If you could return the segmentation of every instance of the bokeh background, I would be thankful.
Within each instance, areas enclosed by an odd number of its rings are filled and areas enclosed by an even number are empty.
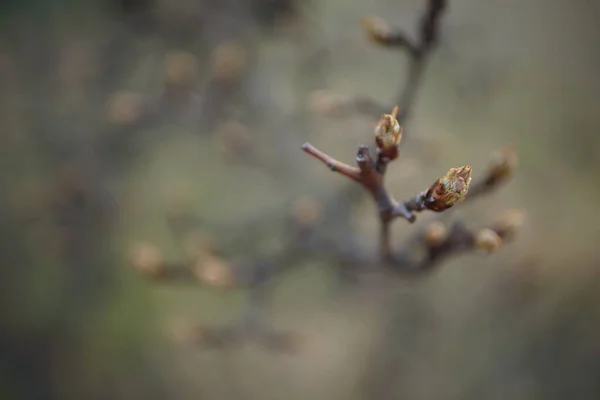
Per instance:
[[[483,224],[508,207],[526,209],[527,220],[517,239],[489,257],[474,253],[453,258],[423,280],[400,279],[368,286],[343,284],[327,260],[303,263],[278,279],[268,311],[273,324],[300,332],[306,343],[297,354],[276,354],[253,344],[226,350],[207,349],[174,340],[171,327],[182,321],[204,324],[228,323],[240,316],[246,301],[244,291],[227,293],[190,286],[165,286],[142,279],[129,265],[130,247],[139,241],[150,242],[172,259],[182,258],[182,248],[165,219],[176,209],[199,217],[217,241],[234,236],[248,239],[230,253],[248,254],[277,247],[286,230],[275,222],[298,198],[327,196],[347,190],[348,183],[301,152],[300,145],[308,140],[346,162],[352,162],[357,143],[370,144],[373,124],[380,115],[328,119],[311,112],[312,92],[323,89],[351,96],[366,94],[393,106],[408,64],[404,53],[378,47],[366,41],[359,22],[365,15],[378,15],[411,33],[416,30],[425,0],[349,0],[118,0],[81,2],[65,0],[5,0],[0,3],[0,149],[2,193],[0,197],[0,398],[5,399],[388,399],[594,399],[600,396],[600,295],[598,210],[600,154],[599,3],[580,0],[490,0],[452,0],[442,23],[441,42],[432,57],[406,129],[401,159],[388,170],[389,187],[400,199],[422,190],[450,167],[469,163],[477,176],[495,149],[510,144],[519,150],[520,164],[514,179],[494,195],[460,209],[454,214],[474,225]],[[374,206],[365,195],[335,224],[354,233],[360,248],[375,249],[377,229]],[[410,226],[400,221],[393,227],[398,243],[420,225]],[[257,216],[264,218],[259,226],[245,223]]]

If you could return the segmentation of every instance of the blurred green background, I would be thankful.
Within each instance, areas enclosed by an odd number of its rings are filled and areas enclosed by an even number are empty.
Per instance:
[[[372,128],[379,115],[328,119],[310,112],[308,105],[313,90],[327,89],[347,95],[366,94],[392,106],[407,67],[405,54],[368,44],[358,22],[366,15],[380,15],[391,25],[415,32],[425,0],[377,1],[210,0],[4,1],[0,3],[0,150],[1,156],[0,399],[390,399],[594,399],[600,397],[600,300],[598,204],[600,160],[599,2],[581,1],[452,0],[441,25],[441,41],[430,62],[408,126],[401,158],[388,170],[389,189],[401,199],[422,190],[450,167],[471,164],[476,177],[494,150],[507,144],[517,147],[521,161],[515,179],[495,195],[456,211],[472,225],[484,224],[506,208],[525,208],[528,220],[516,240],[494,255],[467,254],[450,260],[424,280],[401,279],[384,288],[375,285],[340,294],[338,278],[325,261],[303,264],[278,280],[269,310],[274,326],[294,329],[305,337],[308,345],[297,355],[274,354],[251,344],[240,349],[212,350],[174,342],[170,328],[180,321],[213,325],[237,319],[245,303],[244,292],[221,293],[203,288],[151,285],[128,266],[130,246],[141,240],[155,244],[171,259],[182,258],[181,246],[164,220],[174,208],[203,218],[218,241],[234,234],[249,237],[242,254],[278,246],[278,230],[266,221],[262,231],[238,232],[253,215],[281,215],[298,196],[316,196],[343,191],[346,182],[304,154],[299,147],[306,139],[350,164],[358,143],[370,144]],[[377,226],[372,203],[366,200],[353,209],[350,224],[366,248],[376,248]],[[404,238],[416,227],[398,221],[394,228],[395,237]]]

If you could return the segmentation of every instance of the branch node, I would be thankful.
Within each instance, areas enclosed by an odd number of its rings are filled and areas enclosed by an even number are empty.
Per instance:
[[[365,145],[359,145],[357,152],[356,160],[362,172],[366,172],[371,170],[375,167],[373,158],[372,158],[369,147]]]
[[[392,218],[401,217],[407,220],[411,224],[415,222],[416,220],[416,215],[410,210],[409,209],[406,204],[402,203],[396,203],[392,211]]]

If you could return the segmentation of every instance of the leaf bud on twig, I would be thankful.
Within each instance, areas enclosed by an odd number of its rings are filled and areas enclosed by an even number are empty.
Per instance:
[[[459,168],[451,168],[444,177],[438,179],[429,189],[426,194],[424,204],[426,208],[432,211],[440,212],[445,210],[460,202],[464,201],[466,195],[471,181],[471,167],[467,165]]]
[[[379,150],[379,152],[390,160],[395,159],[398,155],[398,149],[402,136],[403,129],[396,118],[398,111],[398,106],[395,106],[391,114],[383,114],[376,126],[374,131],[376,144]]]

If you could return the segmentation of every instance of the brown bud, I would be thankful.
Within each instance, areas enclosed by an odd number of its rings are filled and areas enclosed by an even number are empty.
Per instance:
[[[493,155],[492,160],[488,168],[488,171],[490,179],[498,183],[503,182],[510,178],[510,177],[518,165],[518,156],[515,149],[511,147],[506,147],[499,150]]]
[[[372,16],[370,17],[366,17],[362,19],[361,24],[368,38],[372,41],[379,44],[385,44],[388,38],[391,34],[391,30],[385,21],[378,17]]]
[[[505,237],[509,237],[515,234],[515,232],[524,224],[525,215],[523,211],[516,209],[508,210],[502,214],[494,224],[494,229],[500,236]]]
[[[398,146],[400,143],[402,136],[402,127],[399,123],[396,118],[398,111],[398,106],[395,106],[391,114],[383,114],[376,126],[374,131],[376,144],[380,152],[385,156],[391,160],[395,159],[398,155]]]
[[[432,246],[436,246],[444,242],[447,238],[448,232],[444,224],[438,221],[434,221],[426,228],[425,235],[425,241],[427,245]]]
[[[162,253],[159,251],[157,247],[147,244],[139,244],[134,247],[132,254],[132,265],[138,272],[145,276],[152,278],[158,277],[164,271]]]
[[[232,286],[234,282],[231,265],[221,258],[211,255],[207,255],[199,258],[196,263],[194,270],[197,279],[210,286],[224,289]]]
[[[477,249],[489,254],[494,252],[498,250],[502,245],[502,238],[493,230],[488,228],[484,228],[477,233],[475,237],[475,246]]]
[[[471,181],[471,167],[467,165],[459,168],[451,168],[444,177],[438,179],[427,191],[424,203],[426,208],[433,211],[439,212],[443,211],[464,200],[467,193],[469,185]]]

